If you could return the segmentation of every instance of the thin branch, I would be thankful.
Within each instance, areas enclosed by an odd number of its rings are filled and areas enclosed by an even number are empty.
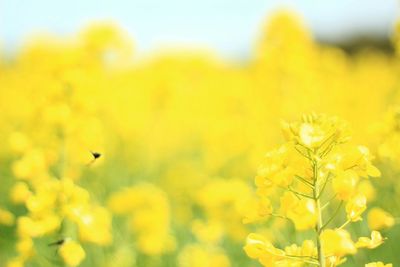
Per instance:
[[[295,175],[295,178],[299,179],[301,181],[305,184],[312,188],[314,188],[314,185],[310,182],[308,181],[304,178],[298,175]]]
[[[335,211],[331,217],[319,230],[319,233],[322,232],[322,231],[337,215],[339,211],[343,204],[343,199],[339,204]]]
[[[305,154],[300,150],[296,147],[296,144],[294,147],[296,151],[304,157],[310,160],[311,162],[311,160],[310,156],[309,156]]]
[[[325,209],[330,203],[335,197],[336,199],[337,194],[335,194],[330,198],[329,199],[321,208],[321,210]]]
[[[319,199],[324,191],[328,182],[330,177],[330,173],[329,173],[325,180],[325,181],[322,188],[321,189],[317,197],[317,199]]]
[[[314,199],[313,197],[303,193],[298,192],[289,187],[288,186],[288,190],[293,193],[297,195],[305,197],[310,199]]]
[[[347,220],[343,225],[338,228],[338,229],[342,229],[346,226],[351,222],[351,220]]]

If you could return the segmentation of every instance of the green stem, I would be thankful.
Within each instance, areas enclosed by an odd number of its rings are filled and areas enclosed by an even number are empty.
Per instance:
[[[315,230],[316,232],[317,247],[318,255],[319,266],[322,267],[326,267],[326,263],[325,256],[323,252],[323,247],[320,236],[323,226],[323,222],[321,205],[320,200],[320,192],[318,176],[318,163],[315,161],[313,161],[313,171],[314,183],[313,196],[316,206],[317,222]]]

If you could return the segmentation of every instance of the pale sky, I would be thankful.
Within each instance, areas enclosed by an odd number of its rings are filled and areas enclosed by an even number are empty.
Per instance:
[[[270,13],[280,7],[290,7],[302,14],[316,37],[328,41],[341,39],[358,34],[370,34],[382,36],[388,36],[398,13],[399,2],[395,0],[314,0],[281,1],[252,0],[102,0],[0,0],[0,40],[4,47],[11,49],[16,48],[22,41],[35,32],[47,32],[64,35],[74,33],[89,22],[95,20],[111,20],[122,26],[134,38],[138,51],[148,52],[163,46],[185,45],[208,48],[223,55],[232,56],[248,53],[257,37],[260,25]]]

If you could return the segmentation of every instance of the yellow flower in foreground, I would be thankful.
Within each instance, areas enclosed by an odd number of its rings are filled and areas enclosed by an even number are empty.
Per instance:
[[[346,124],[335,117],[330,117],[326,115],[322,114],[312,114],[308,115],[304,115],[301,122],[297,122],[289,124],[284,127],[284,131],[289,132],[285,134],[289,139],[293,139],[297,142],[306,147],[312,149],[316,148],[324,144],[324,141],[330,138],[334,141],[338,143],[342,143],[349,139],[348,132]]]
[[[351,238],[349,233],[343,229],[327,229],[321,233],[321,238],[325,254],[326,255],[332,255],[340,257],[350,254],[355,254],[357,250],[355,245]]]
[[[393,267],[393,265],[391,264],[385,264],[381,262],[373,262],[366,264],[365,267]]]
[[[254,259],[258,259],[261,264],[265,266],[271,266],[277,261],[284,259],[286,253],[282,250],[274,247],[267,239],[260,235],[252,233],[247,238],[246,244],[244,248],[245,252],[249,257]]]
[[[381,232],[376,231],[372,231],[371,234],[371,238],[365,237],[360,237],[356,244],[356,247],[359,248],[366,248],[373,249],[377,247],[383,243],[384,241],[384,239],[380,233]]]
[[[392,215],[380,208],[374,208],[369,211],[368,216],[368,224],[370,229],[373,230],[379,230],[388,228],[392,227],[395,223],[395,220]]]
[[[85,252],[81,246],[81,245],[74,241],[70,240],[66,240],[64,244],[60,247],[59,252],[60,255],[64,261],[67,265],[73,267],[77,266],[82,262],[86,255]]]
[[[337,194],[338,199],[343,200],[348,200],[354,193],[356,189],[357,181],[358,183],[359,178],[356,172],[352,170],[347,170],[343,172],[340,172],[333,180],[332,184],[334,192]]]
[[[303,199],[299,200],[295,197],[293,193],[286,192],[281,199],[281,206],[283,211],[286,215],[294,224],[297,230],[305,230],[310,229],[314,227],[317,221],[315,206],[315,201],[310,199]]]

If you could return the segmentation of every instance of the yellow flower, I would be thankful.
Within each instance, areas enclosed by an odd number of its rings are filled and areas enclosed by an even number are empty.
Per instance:
[[[38,149],[31,149],[25,153],[24,156],[13,164],[12,169],[15,176],[20,179],[26,179],[28,180],[34,177],[43,175],[47,172],[48,162],[46,156],[42,150]]]
[[[34,254],[34,245],[32,239],[28,237],[24,237],[26,238],[20,239],[17,243],[17,250],[19,253],[19,255],[25,259],[27,259],[33,256]]]
[[[255,198],[247,199],[246,201],[241,208],[241,212],[243,216],[243,220],[242,220],[244,224],[255,222],[266,218],[273,213],[273,208],[271,202],[268,198],[264,197],[261,197],[257,199]],[[247,207],[259,207],[255,209],[251,208],[250,209]]]
[[[299,132],[299,136],[300,142],[306,146],[306,147],[315,148],[319,146],[326,137],[326,133],[319,127],[316,127],[316,126],[309,123],[302,123],[300,126]]]
[[[292,220],[297,230],[305,230],[314,228],[317,221],[317,216],[315,206],[315,201],[310,199],[300,199],[302,200],[298,201],[296,206],[290,209],[286,212],[287,217]]]
[[[318,148],[322,145],[328,145],[334,142],[339,143],[345,142],[349,139],[347,127],[347,124],[335,117],[330,117],[326,115],[322,114],[311,114],[309,115],[304,115],[301,122],[297,122],[289,124],[290,125],[285,128],[289,128],[291,132],[291,139],[310,149]]]
[[[124,214],[128,212],[131,229],[137,240],[137,247],[140,252],[150,255],[158,255],[171,250],[175,249],[175,239],[169,234],[170,220],[170,210],[167,197],[163,191],[153,185],[147,184],[143,184],[124,189],[111,195],[108,204],[111,210],[119,214]]]
[[[260,235],[252,233],[247,237],[246,244],[244,248],[247,255],[251,258],[260,260],[258,261],[265,266],[269,266],[269,264],[273,264],[277,261],[284,259],[285,253],[284,251],[276,248],[270,243],[267,239]]]
[[[8,261],[7,262],[6,267],[24,267],[25,260],[24,259],[20,257],[17,257],[12,259]]]
[[[385,264],[381,262],[373,262],[366,264],[365,267],[393,267],[393,265],[391,264]]]
[[[325,255],[331,255],[341,257],[350,254],[355,254],[357,250],[355,245],[351,238],[349,233],[343,229],[326,229],[321,234],[321,238]]]
[[[356,172],[352,170],[347,170],[345,171],[340,173],[335,177],[333,178],[332,185],[334,191],[337,195],[337,198],[341,200],[347,200],[352,197],[355,192],[357,183],[359,178]]]
[[[0,208],[0,224],[6,225],[10,226],[14,224],[15,218],[14,214],[6,210]]]
[[[78,225],[79,235],[81,240],[94,243],[101,245],[106,245],[110,244],[112,240],[111,229],[111,216],[107,209],[100,207],[96,206],[91,208],[87,207],[82,207],[81,209],[77,209],[75,215],[76,217],[75,221]]]
[[[17,223],[18,235],[21,237],[36,237],[41,235],[42,234],[42,230],[40,226],[31,218],[27,216],[21,216],[17,218]]]
[[[29,139],[24,133],[20,132],[14,132],[10,135],[9,140],[10,146],[13,151],[17,153],[22,153],[29,149],[31,144]]]
[[[263,164],[259,167],[256,179],[255,181],[260,195],[265,195],[268,191],[268,190],[272,185],[287,186],[291,184],[295,173],[295,170],[290,163],[292,160],[290,153],[287,146],[282,146],[277,150],[275,150],[268,153],[265,156]]]
[[[373,177],[377,177],[381,176],[380,171],[370,162],[373,158],[368,148],[364,146],[353,146],[348,148],[347,148],[346,152],[341,160],[340,165],[343,170],[351,169],[355,171],[358,175],[365,178],[369,176]]]
[[[384,239],[380,233],[381,232],[376,231],[372,231],[371,234],[371,238],[365,237],[360,237],[358,241],[356,243],[356,247],[359,248],[366,248],[373,249],[381,245],[384,241]]]
[[[392,215],[380,208],[374,208],[369,211],[368,216],[368,224],[370,229],[373,230],[380,230],[390,228],[395,224],[395,220]]]
[[[18,182],[12,187],[10,195],[12,201],[16,204],[20,204],[25,203],[32,193],[29,189],[28,185],[24,182]]]
[[[316,246],[312,240],[304,240],[301,249],[301,255],[304,256],[315,256],[317,252]]]
[[[73,267],[78,266],[83,261],[86,256],[85,252],[81,246],[81,245],[76,242],[72,240],[66,240],[61,246],[59,249],[59,253],[62,258],[67,265]]]
[[[215,248],[198,244],[192,244],[184,247],[180,253],[178,257],[178,267],[201,267],[205,266],[210,267],[227,267],[231,266],[229,259],[220,249]]]
[[[200,241],[207,243],[217,243],[222,237],[224,233],[224,226],[221,222],[217,221],[213,221],[205,223],[199,220],[195,220],[192,224],[192,231]]]
[[[359,221],[363,219],[361,217],[362,213],[366,210],[366,203],[367,201],[365,196],[358,194],[350,199],[347,203],[346,206],[347,219],[353,222]]]
[[[369,181],[371,180],[363,180],[359,182],[356,189],[357,193],[364,195],[367,199],[367,202],[371,202],[371,201],[375,200],[376,196],[376,189],[375,189],[373,184]]]
[[[20,237],[38,237],[47,233],[53,232],[59,228],[61,222],[60,217],[54,214],[50,213],[45,216],[41,218],[33,218],[25,216],[18,217],[17,224],[18,233]]]

